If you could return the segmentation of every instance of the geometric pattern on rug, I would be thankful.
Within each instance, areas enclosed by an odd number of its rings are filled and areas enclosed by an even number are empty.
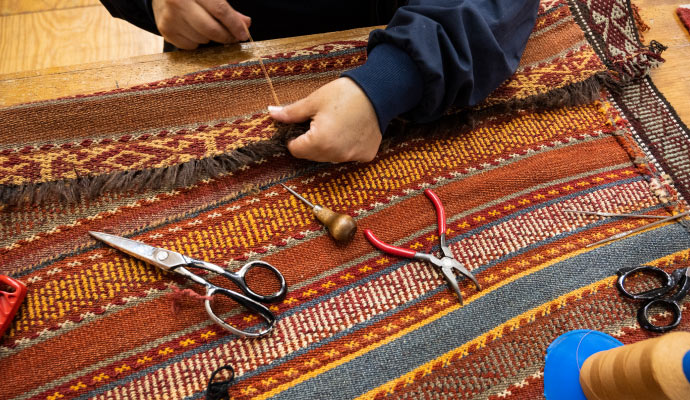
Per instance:
[[[3,197],[16,200],[29,193],[41,193],[41,185],[51,184],[78,190],[86,182],[96,186],[108,184],[107,188],[126,187],[133,173],[157,171],[233,153],[247,146],[268,141],[277,130],[264,110],[271,101],[257,61],[224,66],[129,88],[7,107],[0,110],[0,190]],[[563,0],[541,2],[536,24],[516,73],[475,110],[543,107],[550,104],[567,105],[591,100],[601,86],[620,84],[627,75],[620,73],[621,65],[643,71],[658,62],[659,56],[653,50],[637,45],[634,49],[626,44],[630,56],[624,61],[607,68],[597,54],[572,14],[570,2]],[[360,65],[366,60],[366,41],[332,42],[331,43],[267,57],[266,64],[281,102],[288,103],[300,99],[325,83],[336,78],[344,71]],[[100,193],[97,187],[80,191]]]
[[[296,161],[284,152],[253,161],[236,171],[178,189],[115,193],[71,204],[53,203],[0,209],[0,272],[24,281],[29,294],[9,330],[0,340],[0,389],[1,399],[126,398],[202,399],[210,373],[227,362],[237,373],[229,394],[234,399],[413,398],[428,396],[460,398],[527,399],[542,398],[543,356],[550,341],[567,330],[589,328],[609,333],[629,344],[652,336],[635,322],[636,304],[622,299],[613,284],[616,268],[645,263],[669,269],[690,265],[690,234],[679,224],[669,224],[594,248],[585,245],[648,222],[634,219],[605,219],[565,214],[562,209],[574,208],[667,215],[670,207],[683,208],[681,184],[663,179],[670,165],[683,166],[661,151],[648,163],[640,134],[656,133],[654,120],[633,120],[634,114],[658,107],[663,100],[655,91],[638,90],[639,104],[608,94],[599,102],[539,111],[525,111],[482,118],[471,132],[439,138],[409,138],[381,152],[371,164],[325,165]],[[272,334],[253,341],[231,335],[210,321],[198,299],[183,299],[174,312],[171,285],[193,288],[186,282],[91,240],[88,230],[106,231],[174,250],[235,270],[247,260],[263,259],[280,269],[289,284],[288,296],[271,308],[279,318]],[[354,216],[361,229],[370,228],[386,242],[423,252],[439,252],[435,211],[422,192],[429,187],[439,195],[446,209],[448,242],[453,254],[471,270],[484,288],[479,292],[465,280],[459,282],[465,304],[461,307],[441,276],[430,264],[382,254],[358,234],[348,246],[336,245],[306,207],[278,185],[285,182],[317,203]],[[557,2],[542,2],[541,20],[561,10]],[[252,316],[234,310],[228,317],[237,324],[253,324]],[[604,0],[586,3],[601,8],[601,2],[618,2],[625,11],[626,1]],[[570,2],[567,12],[580,12],[583,2]],[[690,330],[687,304],[680,330]],[[153,86],[133,90],[158,92]],[[606,53],[596,55],[609,63]]]
[[[632,125],[634,137],[650,161],[654,163],[662,179],[668,183],[674,185],[682,203],[686,206],[690,200],[690,149],[687,145],[690,141],[690,131],[646,74],[647,69],[632,67],[639,64],[630,61],[639,60],[641,53],[629,50],[641,47],[639,31],[634,27],[634,20],[630,2],[586,1],[578,0],[572,3],[573,13],[578,22],[582,26],[588,41],[596,50],[603,63],[620,74],[632,78],[620,91],[614,91],[611,95],[613,101]],[[654,64],[653,58],[648,58],[649,65]],[[651,46],[658,46],[653,40]]]
[[[287,155],[193,187],[143,199],[133,205],[79,220],[71,227],[5,249],[3,270],[28,283],[29,295],[11,330],[3,337],[0,357],[6,365],[32,365],[3,376],[2,398],[137,397],[202,398],[209,373],[225,362],[233,364],[237,378],[231,390],[234,398],[348,398],[420,390],[445,380],[444,375],[467,378],[452,389],[483,396],[538,373],[542,362],[537,346],[522,359],[506,359],[507,369],[471,362],[473,355],[513,331],[525,338],[539,336],[548,324],[551,336],[580,325],[609,329],[611,323],[632,325],[633,311],[612,290],[587,319],[579,313],[581,302],[603,285],[610,288],[614,269],[631,261],[646,262],[677,253],[690,246],[686,232],[674,224],[590,251],[585,244],[640,225],[638,220],[607,221],[564,214],[562,208],[593,208],[666,214],[665,207],[649,186],[649,169],[632,161],[630,127],[606,101],[571,108],[488,118],[468,134],[433,140],[410,139],[387,150],[372,163],[310,167],[271,179],[272,170],[291,163]],[[104,229],[202,259],[235,267],[247,259],[261,258],[277,266],[285,275],[291,291],[283,302],[272,307],[280,319],[272,334],[259,340],[247,340],[228,334],[210,321],[195,300],[186,300],[177,314],[172,311],[169,282],[185,287],[185,282],[90,240],[85,231]],[[360,234],[346,247],[336,246],[305,207],[278,186],[277,181],[289,184],[315,201],[340,212],[350,212],[362,228],[374,228],[383,240],[421,251],[438,251],[434,212],[421,192],[430,187],[441,197],[448,214],[448,238],[452,252],[478,277],[483,289],[480,293],[462,281],[465,306],[460,306],[438,273],[425,263],[398,259],[375,251]],[[547,318],[554,311],[572,305],[571,323],[562,325]],[[251,323],[251,316],[238,311],[229,317],[237,324]],[[471,370],[484,365],[492,379],[483,379]],[[436,366],[456,363],[466,374]],[[436,380],[432,382],[417,368],[428,369]],[[236,190],[238,182],[258,188]],[[202,207],[186,204],[193,197]]]

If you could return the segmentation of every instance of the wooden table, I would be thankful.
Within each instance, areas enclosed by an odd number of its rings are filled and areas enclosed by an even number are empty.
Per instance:
[[[366,40],[371,27],[345,31],[281,39],[206,49],[195,52],[180,52],[143,56],[126,59],[0,75],[0,106],[125,87],[167,78],[223,64],[239,62],[274,53],[288,51],[336,40]],[[690,73],[690,37],[684,29],[675,13],[677,2],[664,0],[637,0],[644,18],[652,29],[644,35],[646,39],[655,39],[670,47],[664,54],[667,62],[652,73],[654,81],[686,123],[690,122]]]
[[[633,0],[639,7],[642,18],[650,27],[649,31],[643,33],[646,44],[653,39],[669,47],[662,55],[665,60],[664,64],[650,72],[653,82],[676,110],[685,124],[690,126],[690,34],[683,26],[675,11],[679,4],[690,2],[686,0]]]
[[[224,64],[242,62],[262,56],[299,49],[319,44],[340,40],[366,40],[372,28],[361,28],[352,30],[232,45],[203,49],[191,52],[183,51],[156,54],[106,62],[101,62],[0,75],[0,106],[114,89],[160,80]]]

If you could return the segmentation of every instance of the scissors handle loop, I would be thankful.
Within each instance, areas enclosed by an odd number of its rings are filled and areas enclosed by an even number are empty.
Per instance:
[[[637,318],[640,326],[647,330],[654,332],[661,333],[668,331],[676,327],[680,323],[682,315],[680,306],[678,302],[684,298],[690,290],[690,280],[688,276],[688,268],[679,268],[675,270],[670,274],[656,267],[646,266],[638,266],[621,268],[618,272],[619,278],[617,282],[618,288],[624,296],[637,300],[644,300],[643,306],[638,309]],[[663,282],[661,287],[657,287],[647,291],[639,293],[633,293],[626,287],[625,283],[626,277],[639,272],[656,275],[661,278]],[[666,325],[656,325],[651,322],[649,312],[654,308],[670,311],[673,316],[672,321]]]
[[[258,301],[267,302],[272,302],[277,301],[283,298],[287,291],[287,285],[284,276],[272,265],[263,261],[257,260],[245,264],[236,274],[239,279],[237,283],[244,292],[246,294],[251,298]],[[262,295],[253,291],[247,282],[246,274],[253,268],[258,268],[267,270],[272,273],[279,283],[280,287],[276,292],[269,295]]]
[[[247,263],[236,273],[230,272],[216,265],[193,259],[188,265],[214,272],[232,281],[240,288],[243,293],[238,292],[214,285],[182,268],[176,268],[175,271],[181,273],[186,272],[185,276],[207,287],[206,296],[222,295],[229,298],[253,313],[262,317],[267,326],[258,332],[252,332],[239,329],[229,324],[215,313],[209,300],[205,300],[205,307],[211,319],[225,329],[239,336],[250,338],[255,338],[265,336],[271,331],[276,320],[275,315],[265,306],[259,302],[276,302],[283,298],[287,291],[287,285],[284,276],[273,266],[266,262],[258,260]],[[262,295],[251,289],[247,283],[247,273],[253,268],[267,269],[279,282],[280,288],[276,292],[269,295]]]
[[[649,266],[637,266],[635,267],[625,267],[618,270],[617,272],[619,276],[617,283],[618,288],[624,296],[636,300],[650,300],[658,298],[669,292],[677,283],[671,275],[664,271],[658,268]],[[632,292],[626,285],[626,278],[637,273],[642,273],[654,275],[662,279],[662,285],[643,292]]]
[[[261,316],[265,321],[267,326],[257,332],[244,331],[229,324],[224,320],[215,314],[209,299],[205,300],[205,307],[207,312],[211,319],[225,329],[239,336],[249,338],[257,338],[262,337],[271,332],[275,323],[276,317],[269,309],[260,303],[247,297],[240,293],[216,286],[208,287],[207,294],[208,298],[217,295],[222,295],[227,297],[240,304],[251,311]]]
[[[669,299],[657,298],[649,301],[639,308],[637,316],[638,321],[643,328],[647,330],[659,333],[664,333],[678,326],[681,320],[681,308],[677,302]],[[673,321],[667,325],[655,325],[650,320],[649,311],[652,307],[661,308],[670,311],[673,315]]]

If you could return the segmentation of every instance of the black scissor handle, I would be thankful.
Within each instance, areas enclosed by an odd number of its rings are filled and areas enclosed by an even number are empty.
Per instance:
[[[243,292],[253,299],[262,302],[273,302],[281,300],[285,295],[287,291],[287,285],[284,277],[280,271],[270,264],[263,261],[258,260],[256,261],[252,261],[246,264],[238,271],[234,274],[237,279],[234,279]],[[265,269],[271,272],[279,282],[280,286],[280,289],[274,293],[269,295],[262,295],[255,292],[249,287],[246,278],[246,274],[253,268],[258,268]]]
[[[679,305],[675,300],[667,299],[661,299],[657,298],[647,302],[643,306],[639,308],[637,316],[638,321],[643,328],[647,330],[659,333],[664,333],[678,326],[681,320],[681,309]],[[650,322],[649,317],[649,310],[654,306],[663,308],[670,311],[673,315],[673,321],[667,325],[655,325]]]
[[[617,281],[617,287],[623,295],[629,298],[637,300],[650,300],[658,298],[664,295],[673,289],[677,282],[676,279],[666,272],[656,267],[646,266],[637,266],[635,267],[625,267],[618,270],[617,273],[619,277]],[[631,292],[626,288],[625,283],[626,279],[632,274],[638,273],[639,272],[652,274],[662,278],[663,282],[661,287],[657,287],[647,291],[639,293],[635,293]]]

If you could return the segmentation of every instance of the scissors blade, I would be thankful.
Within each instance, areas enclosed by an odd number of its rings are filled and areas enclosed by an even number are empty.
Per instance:
[[[98,240],[131,256],[148,263],[156,266],[164,270],[169,270],[175,267],[188,264],[194,260],[179,253],[164,249],[151,246],[139,241],[133,240],[118,236],[100,232],[89,231],[89,234]]]

